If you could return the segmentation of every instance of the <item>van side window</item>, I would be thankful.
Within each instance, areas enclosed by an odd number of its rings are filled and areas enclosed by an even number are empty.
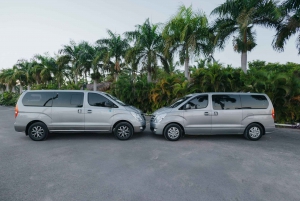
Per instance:
[[[241,95],[242,107],[244,109],[267,109],[269,104],[267,98],[263,95]]]
[[[51,107],[52,105],[52,100],[54,96],[54,93],[52,92],[27,92],[24,96],[22,100],[23,105],[26,106],[46,107]]]
[[[112,102],[103,96],[99,94],[93,93],[88,93],[88,102],[90,106],[105,107],[106,107],[105,104],[106,103],[114,104]]]
[[[82,107],[83,105],[83,101],[84,93],[80,92],[60,92],[56,93],[54,99],[52,108],[53,107]]]
[[[213,109],[216,110],[228,110],[241,109],[240,95],[231,95],[223,94],[221,95],[212,95]]]
[[[202,109],[207,107],[208,105],[208,95],[200,95],[202,96],[198,96],[189,101],[188,104],[190,104],[192,110],[193,109]]]

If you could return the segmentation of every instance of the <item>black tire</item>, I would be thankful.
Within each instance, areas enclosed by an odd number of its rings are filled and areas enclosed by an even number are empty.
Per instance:
[[[263,129],[260,124],[255,123],[251,123],[253,124],[248,125],[244,132],[244,136],[245,138],[253,141],[257,141],[258,140],[262,137],[263,133]]]
[[[176,141],[180,139],[182,135],[183,132],[181,128],[178,124],[169,124],[169,126],[168,124],[164,130],[164,135],[166,139],[172,141]]]
[[[49,131],[48,130],[47,126],[45,124],[41,122],[35,122],[37,123],[33,123],[28,129],[28,134],[31,139],[35,141],[40,141],[45,140],[48,136]]]
[[[120,140],[128,140],[133,134],[133,129],[131,125],[132,124],[130,124],[126,122],[121,122],[117,124],[114,130],[114,135]]]

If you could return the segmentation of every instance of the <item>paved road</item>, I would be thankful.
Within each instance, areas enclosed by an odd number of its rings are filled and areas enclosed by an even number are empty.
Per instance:
[[[241,136],[188,136],[177,142],[170,142],[159,136],[155,136],[150,133],[149,128],[142,134],[136,134],[128,141],[119,141],[109,134],[50,134],[48,141],[36,142],[31,140],[22,133],[15,132],[13,128],[14,116],[13,108],[0,107],[0,201],[29,201],[94,200],[173,200],[206,200],[242,200],[300,200],[300,130],[279,129],[273,134],[265,136],[259,141],[255,142],[246,140]]]

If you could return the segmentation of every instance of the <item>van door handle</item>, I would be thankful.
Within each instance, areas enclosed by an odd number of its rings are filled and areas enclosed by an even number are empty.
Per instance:
[[[204,112],[204,114],[205,116],[209,116],[209,112]]]
[[[218,112],[214,112],[214,115],[217,116],[218,114]]]
[[[92,113],[92,110],[87,110],[87,113]]]
[[[78,109],[78,113],[82,113],[82,109]]]

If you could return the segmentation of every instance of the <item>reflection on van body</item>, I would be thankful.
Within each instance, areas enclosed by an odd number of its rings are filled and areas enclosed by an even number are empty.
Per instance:
[[[154,112],[150,122],[150,129],[156,134],[165,136],[169,140],[178,140],[183,134],[200,135],[233,134],[243,134],[248,139],[253,140],[257,140],[261,138],[263,134],[270,133],[275,130],[274,117],[274,111],[272,103],[266,94],[242,93],[204,93],[202,94],[191,94],[181,99],[169,107],[163,107],[165,109]]]

